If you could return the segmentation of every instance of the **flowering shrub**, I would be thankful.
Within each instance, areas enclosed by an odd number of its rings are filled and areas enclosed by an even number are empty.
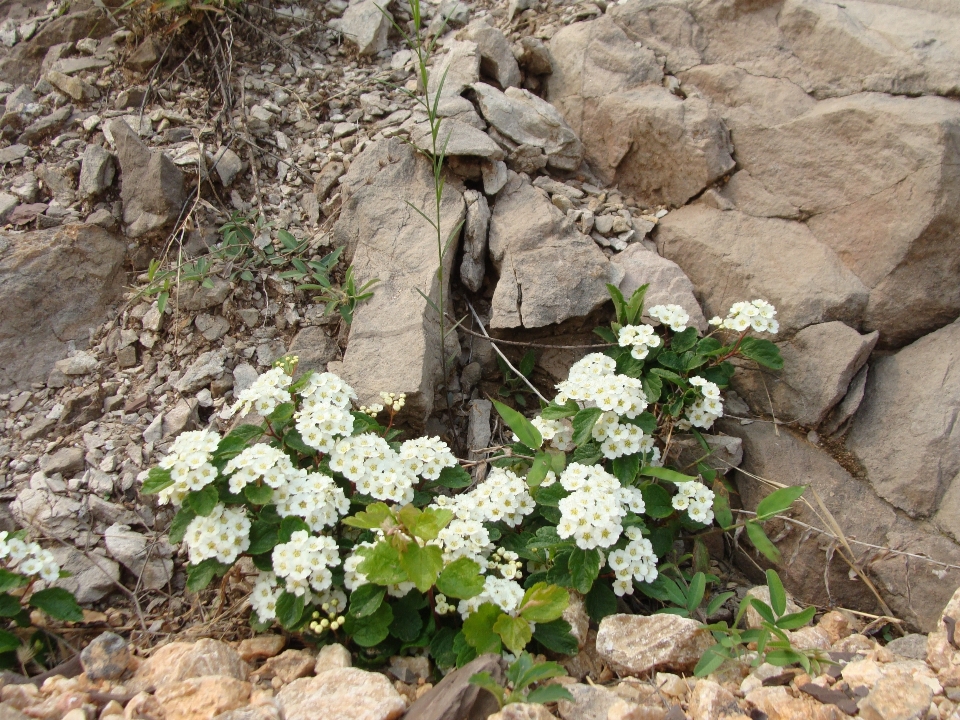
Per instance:
[[[321,641],[346,636],[376,657],[414,648],[427,649],[439,666],[461,665],[483,651],[521,653],[532,640],[555,653],[575,653],[578,646],[561,614],[569,602],[568,588],[582,593],[594,620],[616,611],[616,597],[641,592],[663,599],[659,562],[683,531],[694,536],[716,520],[723,529],[734,528],[725,486],[704,460],[710,448],[697,430],[710,428],[723,411],[721,392],[734,372],[729,359],[737,354],[773,368],[783,365],[775,344],[746,334],[753,327],[775,332],[774,308],[765,302],[738,303],[717,332],[701,339],[679,306],[655,306],[647,313],[663,325],[642,324],[644,286],[627,300],[611,285],[617,320],[597,332],[613,346],[605,353],[590,354],[575,364],[554,399],[532,420],[497,402],[496,407],[515,435],[483,481],[476,484],[439,437],[400,440],[392,424],[404,398],[383,393],[384,404],[352,409],[357,398],[350,387],[333,373],[294,375],[296,358],[285,358],[242,393],[224,415],[254,411],[266,419],[261,425],[240,425],[223,438],[209,430],[180,434],[163,461],[146,476],[142,490],[180,507],[170,529],[171,542],[185,542],[189,554],[188,589],[200,590],[247,555],[259,570],[250,601],[255,627],[275,622]],[[760,523],[785,508],[797,497],[791,488],[745,524],[749,539],[771,558],[776,554]],[[693,474],[674,469],[678,433],[690,431],[706,449]]]

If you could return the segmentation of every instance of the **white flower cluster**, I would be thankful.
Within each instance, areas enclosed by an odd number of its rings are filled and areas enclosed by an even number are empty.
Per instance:
[[[395,412],[399,412],[404,406],[406,397],[405,393],[380,392],[380,397],[384,402],[385,406]]]
[[[58,579],[60,575],[60,568],[56,561],[52,552],[42,548],[39,544],[32,542],[26,542],[16,537],[11,537],[7,531],[1,531],[0,536],[0,560],[6,560],[10,568],[14,569],[19,574],[30,577],[38,577],[46,582],[52,582]]]
[[[705,429],[712,427],[713,423],[723,415],[723,407],[719,388],[716,384],[698,376],[689,378],[690,384],[700,388],[702,397],[695,402],[685,410],[685,418],[689,425]]]
[[[435,597],[435,604],[434,608],[436,613],[439,615],[445,615],[453,612],[457,609],[455,605],[448,603],[448,599],[443,593],[438,593]]]
[[[713,505],[715,493],[700,482],[690,481],[678,484],[678,493],[673,497],[672,502],[673,507],[680,511],[686,510],[691,520],[704,524],[711,524],[714,518]]]
[[[601,451],[606,459],[611,459],[640,452],[644,434],[640,428],[632,424],[619,422],[619,416],[612,412],[604,412],[593,427],[592,437],[601,443]]]
[[[505,613],[513,615],[519,607],[525,593],[523,587],[516,581],[489,575],[485,579],[483,591],[476,596],[467,600],[461,600],[457,608],[464,620],[479,609],[480,605],[488,602],[497,605]]]
[[[244,487],[261,479],[269,488],[278,489],[298,476],[302,471],[294,467],[288,456],[280,450],[267,444],[259,443],[248,447],[228,462],[224,468],[224,474],[230,475],[229,488],[231,493],[238,494],[242,492]]]
[[[559,391],[554,402],[562,405],[568,401],[573,400],[633,419],[645,410],[647,403],[640,380],[616,373],[616,361],[607,356],[599,353],[591,353],[573,365],[567,378],[556,386]]]
[[[298,475],[285,486],[276,491],[273,499],[276,504],[278,514],[282,517],[295,516],[302,518],[314,532],[320,532],[325,528],[335,525],[338,520],[349,512],[350,504],[343,491],[331,477],[318,472],[310,473],[300,470]]]
[[[558,536],[565,539],[573,536],[577,545],[583,549],[610,548],[622,534],[622,518],[630,511],[639,514],[646,510],[640,489],[629,487],[622,487],[618,479],[598,466],[588,466],[572,462],[563,472],[559,479],[562,486],[572,494],[558,502],[562,517],[557,528]]]
[[[613,584],[614,592],[619,596],[626,594],[633,594],[634,589],[633,584],[634,579],[641,582],[653,582],[658,576],[657,564],[658,559],[654,553],[652,543],[647,539],[642,537],[641,531],[635,527],[628,527],[624,534],[631,540],[625,548],[612,551],[609,555],[607,562],[616,575],[616,579]]]
[[[288,388],[291,378],[283,368],[276,367],[261,375],[247,388],[239,393],[237,400],[232,407],[221,412],[221,417],[228,419],[238,412],[245,414],[252,411],[262,416],[266,416],[272,413],[279,404],[291,402],[292,398]]]
[[[320,634],[329,629],[335,631],[344,625],[346,616],[339,614],[339,610],[346,607],[346,596],[337,587],[332,589],[324,591],[316,601],[320,603],[321,611],[314,611],[312,615],[313,620],[308,626],[315,634]],[[326,613],[327,617],[321,619],[321,612]]]
[[[189,523],[184,538],[188,548],[190,563],[196,564],[213,557],[219,562],[227,564],[233,563],[241,553],[246,551],[250,544],[249,533],[251,526],[244,507],[229,508],[218,502],[209,516],[197,516]]]
[[[519,579],[521,569],[523,564],[519,559],[517,553],[499,548],[493,552],[488,561],[488,567],[496,570],[503,578],[511,580],[515,579]]]
[[[276,574],[272,572],[261,572],[258,576],[250,597],[250,604],[261,622],[268,622],[276,618],[276,604],[283,590],[278,586]]]
[[[443,559],[446,564],[462,557],[477,561],[485,570],[488,564],[485,555],[492,547],[487,529],[477,520],[454,517],[449,524],[439,532],[437,539],[443,552]],[[440,495],[436,504],[439,508],[444,506],[453,509],[452,503],[442,502],[450,499]]]
[[[779,329],[779,322],[774,318],[776,311],[773,305],[761,298],[750,302],[743,301],[734,303],[725,319],[716,316],[708,322],[712,325],[740,332],[745,331],[750,328],[758,332],[767,332],[775,335]]]
[[[643,324],[638,326],[630,325],[623,326],[618,333],[618,342],[621,347],[632,347],[631,356],[638,360],[642,360],[647,357],[651,348],[659,347],[661,340],[651,325]]]
[[[646,311],[649,316],[657,320],[671,328],[675,332],[681,332],[686,329],[690,319],[689,315],[681,306],[673,304],[666,305],[657,305],[650,308]]]
[[[500,468],[492,468],[485,481],[469,492],[450,498],[441,496],[437,498],[437,506],[450,508],[458,519],[473,520],[481,523],[488,522],[493,523],[502,521],[510,527],[516,527],[522,523],[523,517],[532,513],[535,508],[535,503],[529,493],[525,480],[511,471]]]
[[[342,474],[356,486],[357,491],[377,499],[401,503],[412,502],[414,494],[413,487],[417,481],[416,476],[407,469],[397,452],[393,450],[385,439],[372,433],[363,434],[340,440],[332,449],[330,456],[330,468]]]
[[[174,441],[169,452],[159,463],[159,467],[170,471],[173,484],[159,492],[158,497],[161,504],[172,502],[179,505],[188,493],[201,489],[215,480],[217,475],[217,469],[210,463],[211,455],[216,449],[220,441],[220,436],[212,431],[201,430],[181,433]]]
[[[329,453],[334,447],[338,437],[348,436],[353,432],[354,420],[349,408],[351,400],[356,397],[352,388],[335,374],[327,372],[311,375],[301,394],[303,399],[295,418],[296,427],[307,445],[321,452]]]
[[[274,547],[272,557],[274,572],[277,577],[285,580],[285,590],[296,595],[303,595],[310,591],[322,592],[331,586],[332,577],[329,568],[337,566],[341,562],[336,541],[330,537],[309,535],[306,531],[301,530],[292,533],[290,540]]]
[[[402,442],[399,454],[402,463],[411,474],[418,475],[428,480],[434,480],[438,479],[442,470],[447,467],[453,467],[457,465],[457,460],[450,450],[446,443],[437,437],[422,437]]]
[[[573,427],[570,418],[556,419],[545,419],[540,416],[538,416],[532,420],[532,424],[536,427],[544,441],[550,444],[556,449],[565,452],[569,452],[575,448],[573,441]]]

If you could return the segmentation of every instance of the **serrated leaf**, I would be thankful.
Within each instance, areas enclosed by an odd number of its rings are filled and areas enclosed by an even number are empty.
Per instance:
[[[543,443],[542,436],[535,426],[525,417],[522,414],[495,400],[491,400],[500,416],[516,435],[519,441],[528,447],[535,450],[540,448]]]
[[[280,543],[286,543],[290,541],[294,532],[305,531],[309,533],[310,529],[309,525],[301,518],[293,516],[289,516],[283,518],[280,524],[278,536]]]
[[[631,485],[636,478],[640,468],[641,463],[639,454],[631,454],[618,457],[613,460],[612,467],[613,473],[623,485]]]
[[[293,426],[283,437],[283,445],[287,448],[291,449],[302,455],[312,456],[316,454],[316,450],[308,445],[303,439],[301,433]]]
[[[504,694],[504,690],[496,680],[491,676],[489,672],[474,673],[469,679],[469,683],[489,692],[497,699],[498,707],[502,708],[505,701]]]
[[[344,630],[359,647],[373,647],[384,641],[388,637],[393,619],[393,612],[391,606],[384,601],[375,612],[362,618],[356,618],[348,613],[345,618]]]
[[[21,605],[19,599],[5,592],[0,594],[0,617],[7,618],[17,616],[21,611]]]
[[[170,470],[166,470],[158,467],[150,468],[148,476],[142,484],[140,492],[145,495],[156,494],[174,484]]]
[[[418,590],[425,592],[434,585],[443,566],[442,551],[440,547],[432,545],[421,547],[415,542],[410,542],[407,547],[400,555],[400,563],[409,581],[414,583]]]
[[[617,597],[613,591],[606,582],[596,582],[584,598],[584,602],[587,613],[591,620],[598,623],[605,617],[616,614],[617,610]]]
[[[777,489],[758,503],[756,511],[758,520],[764,520],[785,511],[802,495],[806,488],[805,484]]]
[[[739,352],[743,356],[751,359],[763,366],[771,369],[778,370],[783,368],[783,360],[778,346],[768,340],[749,336],[743,338],[740,343]]]
[[[190,524],[197,515],[191,509],[183,507],[177,512],[172,521],[168,531],[168,539],[170,543],[175,544],[181,543]]]
[[[392,606],[393,618],[389,627],[390,635],[406,643],[414,642],[420,634],[423,627],[423,620],[419,611],[427,604],[426,599],[419,592],[411,590],[404,596],[394,602]]]
[[[519,606],[519,612],[522,617],[533,622],[550,622],[560,617],[569,603],[569,593],[561,587],[542,582],[536,584],[527,590]]]
[[[675,510],[672,505],[672,498],[666,489],[655,483],[648,482],[641,485],[640,488],[643,498],[645,507],[645,512],[648,516],[658,519],[668,517],[674,514]]]
[[[601,563],[600,553],[596,549],[584,550],[578,547],[574,547],[571,553],[568,565],[574,589],[583,594],[588,593],[599,574]]]
[[[592,439],[592,431],[596,423],[603,413],[602,409],[595,407],[580,410],[572,420],[573,430],[573,441],[575,445],[581,446],[588,442]]]
[[[446,596],[459,599],[469,599],[478,595],[483,591],[485,581],[478,563],[468,558],[462,557],[452,562],[443,569],[436,581],[437,590]]]
[[[225,573],[231,566],[220,563],[213,558],[209,558],[195,565],[188,566],[186,588],[190,591],[196,593],[206,588],[217,575]]]
[[[358,551],[365,558],[358,566],[358,571],[366,576],[368,581],[381,585],[391,585],[407,581],[407,575],[402,565],[399,551],[389,543],[382,540],[371,548],[364,548]]]
[[[696,327],[691,326],[673,336],[670,345],[671,350],[677,353],[682,353],[691,349],[697,344],[698,334]]]
[[[438,535],[440,531],[448,525],[453,518],[453,512],[448,509],[433,507],[428,507],[418,516],[413,526],[407,526],[410,531],[416,536],[426,541],[434,540]]]
[[[262,506],[270,503],[273,496],[273,489],[269,486],[265,484],[259,485],[252,483],[245,486],[243,490],[244,496],[254,505]]]
[[[355,588],[351,594],[349,602],[349,612],[353,617],[360,618],[368,616],[377,611],[381,605],[384,599],[386,591],[386,587],[370,584],[365,584],[357,588]]]
[[[571,400],[562,406],[555,403],[548,404],[541,412],[542,419],[561,419],[574,416],[580,409],[575,401]]]
[[[0,567],[0,592],[7,592],[24,586],[28,584],[29,580],[22,575]]]
[[[499,635],[503,643],[512,653],[519,654],[526,646],[532,638],[532,633],[528,621],[522,617],[513,617],[502,612],[492,627],[493,631]]]
[[[570,624],[561,618],[548,623],[537,623],[532,637],[549,650],[558,653],[571,656],[576,655],[579,649],[577,639],[572,635]],[[549,674],[542,677],[537,677],[524,684],[528,685],[532,682],[558,676]],[[565,674],[565,671],[561,669],[560,674]],[[523,676],[520,683],[523,683]]]
[[[550,684],[535,689],[529,693],[526,699],[527,703],[545,704],[549,703],[558,702],[561,700],[573,701],[574,699],[570,692],[563,685],[557,684]]]
[[[277,619],[286,630],[295,627],[300,621],[304,611],[304,596],[283,591],[277,600],[276,605],[276,613]]]
[[[219,496],[215,485],[207,485],[199,490],[189,493],[185,498],[184,505],[188,507],[199,516],[209,516],[213,511],[219,501]]]
[[[502,612],[498,606],[492,603],[484,603],[463,622],[462,630],[466,642],[475,649],[478,654],[489,653],[500,654],[501,638],[493,631],[493,627]]]
[[[436,482],[436,484],[453,489],[458,489],[467,487],[472,484],[473,480],[469,472],[459,465],[454,465],[456,466],[443,468]]]
[[[261,520],[256,520],[251,524],[250,535],[250,545],[247,552],[252,555],[260,555],[264,553],[272,552],[273,548],[279,543],[279,525]]]
[[[380,528],[383,522],[389,518],[393,517],[389,507],[384,503],[378,502],[367,506],[366,510],[358,512],[353,516],[344,518],[341,522],[346,525],[363,529],[376,529]]]
[[[443,627],[436,632],[431,639],[429,645],[429,652],[437,667],[444,668],[452,667],[456,662],[456,658],[457,654],[454,649],[454,640],[458,633],[453,628],[447,627]]]

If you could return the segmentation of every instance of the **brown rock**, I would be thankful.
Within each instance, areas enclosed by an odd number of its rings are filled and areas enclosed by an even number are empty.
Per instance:
[[[613,714],[614,707],[623,704],[623,700],[613,691],[605,687],[576,683],[565,685],[573,697],[572,701],[564,700],[558,701],[558,713],[563,720],[605,720]],[[633,708],[638,707],[633,703],[628,703]]]
[[[137,72],[144,73],[150,70],[159,59],[161,55],[161,50],[153,37],[147,37],[136,49],[126,61],[126,65]]]
[[[120,678],[130,665],[131,657],[127,641],[115,633],[109,632],[104,632],[92,641],[81,653],[81,663],[88,679],[95,681],[105,679],[111,680]]]
[[[718,683],[704,679],[700,679],[692,691],[688,704],[688,709],[692,720],[719,720],[733,716],[740,715],[742,712],[734,695]]]
[[[785,687],[761,687],[746,694],[746,702],[766,714],[769,720],[844,720],[849,717],[835,706],[822,704],[808,696],[802,695],[798,698],[793,697]]]
[[[265,634],[242,640],[237,649],[239,655],[242,660],[246,662],[253,660],[264,659],[273,657],[279,654],[283,649],[286,643],[286,638],[281,635],[273,635]]]
[[[479,657],[449,674],[438,684],[412,704],[405,716],[405,720],[483,720],[498,710],[496,699],[489,693],[469,683],[469,678],[474,674],[481,672],[489,672],[497,682],[503,683],[503,672],[500,657],[488,654]]]
[[[325,372],[327,363],[338,358],[339,349],[336,338],[328,335],[322,327],[309,326],[301,329],[294,338],[288,350],[288,354],[295,355],[299,358],[298,369],[301,373],[310,370],[320,373]]]
[[[636,675],[653,670],[670,670],[687,671],[694,667],[706,649],[714,644],[712,637],[695,621],[677,616],[664,614],[648,616],[618,614],[604,618],[601,622],[597,637],[597,651],[601,658],[607,662],[614,671],[622,675]]]
[[[316,659],[314,670],[316,675],[332,670],[352,667],[352,661],[350,653],[342,644],[334,643],[321,648]]]
[[[403,700],[385,676],[353,668],[344,668],[326,672],[314,678],[302,678],[289,684],[278,693],[277,700],[286,720],[313,720],[317,718],[342,718],[346,720],[393,720],[400,717],[406,708]]]
[[[298,679],[313,674],[316,658],[310,653],[304,650],[289,649],[277,656],[269,658],[257,671],[261,679],[278,678],[284,685]]]
[[[859,702],[859,717],[865,720],[909,720],[926,717],[934,694],[930,688],[920,682],[903,678],[881,677],[870,691],[869,695]]]
[[[166,684],[196,678],[214,675],[230,677],[244,682],[249,674],[249,668],[232,647],[221,641],[209,639],[202,639],[194,643],[176,642],[159,648],[141,665],[128,685],[133,689],[159,688]]]
[[[489,716],[488,720],[553,720],[555,716],[549,712],[545,706],[540,704],[516,703],[512,703],[507,705],[499,712]]]
[[[245,706],[249,701],[251,690],[250,683],[225,676],[209,675],[165,684],[157,690],[156,697],[162,708],[165,720],[211,720],[219,714]]]

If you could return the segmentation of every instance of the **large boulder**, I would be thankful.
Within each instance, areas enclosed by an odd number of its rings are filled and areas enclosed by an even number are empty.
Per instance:
[[[832,249],[817,239],[804,224],[778,219],[752,217],[737,211],[720,211],[701,204],[693,204],[666,215],[657,226],[656,241],[661,254],[679,265],[694,284],[707,316],[725,316],[733,302],[761,298],[776,305],[781,332],[787,336],[811,324],[836,320],[858,328],[867,300],[867,292],[862,282],[843,264]]]
[[[870,577],[894,615],[927,632],[935,628],[940,610],[960,583],[960,572],[948,566],[960,565],[960,546],[923,523],[911,521],[879,497],[866,479],[852,476],[837,460],[790,429],[762,421],[744,425],[734,421],[724,421],[719,425],[724,432],[743,439],[744,462],[736,480],[744,508],[752,511],[771,490],[756,478],[765,478],[788,485],[806,485],[810,488],[792,508],[789,515],[804,524],[829,531],[829,523],[813,495],[815,491],[839,526],[854,551],[856,564]],[[779,520],[768,522],[767,529],[782,553],[783,561],[777,569],[788,590],[800,601],[821,606],[841,606],[868,610],[880,610],[872,592],[840,557],[843,547],[831,532],[823,534]],[[754,552],[751,559],[741,563],[745,572],[767,562]],[[927,563],[922,557],[948,565]]]
[[[90,331],[106,319],[110,306],[122,297],[125,278],[124,267],[126,245],[100,227],[87,225],[68,225],[58,228],[18,234],[0,234],[0,353],[0,390],[45,380],[56,362],[65,357],[72,346],[85,346],[90,340]]]
[[[126,225],[125,234],[133,238],[154,234],[176,222],[179,217],[186,199],[183,174],[163,152],[150,150],[140,139],[137,133],[121,118],[110,122],[109,129],[116,147],[121,170],[121,198],[123,205],[123,220]]]
[[[374,55],[386,49],[392,18],[388,10],[392,0],[353,0],[347,8],[342,18],[339,22],[339,29],[345,37],[355,44],[360,55]]]
[[[926,517],[934,515],[938,524],[960,541],[960,425],[956,421],[960,406],[960,322],[954,322],[906,347],[894,355],[879,358],[872,364],[863,401],[855,417],[846,445],[859,457],[873,486],[880,495],[912,517]]]
[[[608,261],[592,239],[580,233],[561,211],[553,205],[542,191],[534,187],[524,178],[512,172],[506,185],[498,194],[490,219],[488,240],[491,259],[500,274],[492,301],[491,328],[502,329],[521,327],[536,328],[559,323],[569,319],[585,317],[609,299],[606,283],[618,284],[624,275],[623,268]]]
[[[432,215],[436,196],[430,163],[399,138],[373,143],[356,158],[341,183],[343,202],[340,217],[334,228],[334,244],[346,246],[358,286],[377,278],[372,297],[356,306],[342,368],[345,379],[357,390],[361,402],[374,403],[381,391],[407,393],[406,411],[411,422],[422,423],[432,410],[435,384],[441,380],[441,353],[438,316],[419,293],[429,296],[433,303],[439,303],[441,290],[436,271],[439,265],[436,232],[413,207]],[[441,209],[442,237],[446,240],[465,218],[465,202],[454,178],[445,183]],[[444,254],[444,301],[449,300],[449,277],[458,246],[457,235]]]

